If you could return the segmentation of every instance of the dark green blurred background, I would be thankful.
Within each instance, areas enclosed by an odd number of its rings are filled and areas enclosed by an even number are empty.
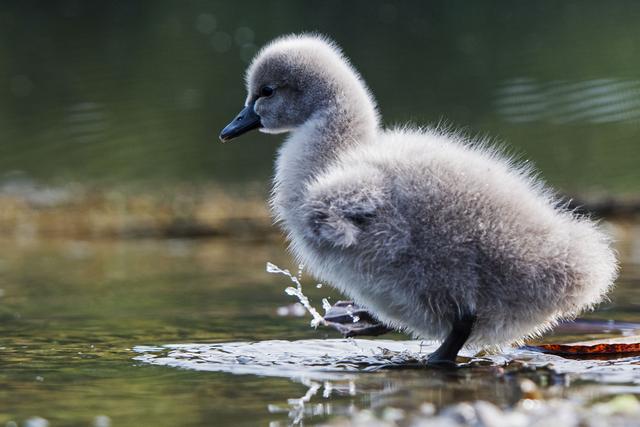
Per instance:
[[[110,186],[180,182],[266,182],[271,173],[273,157],[281,138],[254,134],[224,146],[216,140],[219,130],[237,111],[244,99],[243,72],[258,47],[275,37],[288,32],[319,31],[337,40],[368,82],[378,100],[385,124],[410,122],[427,124],[445,120],[471,134],[489,135],[507,143],[512,150],[535,162],[547,180],[569,193],[637,193],[640,189],[640,38],[640,3],[636,1],[521,2],[425,1],[244,1],[239,2],[203,1],[3,1],[0,7],[0,179],[9,179],[18,170],[43,183],[90,182]]]

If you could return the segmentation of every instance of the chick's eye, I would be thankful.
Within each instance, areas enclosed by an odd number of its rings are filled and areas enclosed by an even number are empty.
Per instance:
[[[268,97],[272,95],[274,92],[274,88],[270,86],[264,86],[261,88],[260,95],[264,97]]]

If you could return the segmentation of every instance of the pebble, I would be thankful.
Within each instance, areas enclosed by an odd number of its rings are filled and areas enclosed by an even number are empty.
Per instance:
[[[523,379],[520,383],[520,387],[524,399],[541,399],[542,395],[537,386],[532,380],[527,379]]]
[[[23,423],[24,427],[49,427],[49,421],[41,417],[37,417],[32,417],[28,419]]]
[[[105,415],[99,415],[94,418],[93,423],[93,427],[111,427],[111,418]]]
[[[512,408],[502,409],[488,401],[464,402],[448,406],[437,412],[434,404],[426,401],[415,412],[393,408],[386,408],[379,414],[371,410],[356,411],[350,419],[338,418],[329,422],[326,426],[394,426],[398,425],[416,427],[460,427],[464,426],[483,427],[530,427],[551,426],[574,427],[625,427],[638,426],[640,417],[640,402],[633,394],[617,396],[606,402],[602,402],[591,405],[585,405],[569,400],[555,399],[545,400],[526,398],[522,400]],[[521,387],[525,394],[538,390],[534,382],[528,383],[524,381]]]

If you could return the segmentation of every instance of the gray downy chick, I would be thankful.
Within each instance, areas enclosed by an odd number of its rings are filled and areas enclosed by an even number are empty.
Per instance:
[[[374,99],[358,73],[334,43],[319,35],[291,35],[274,40],[256,55],[246,73],[247,96],[244,110],[220,133],[224,142],[255,128],[266,133],[290,133],[278,152],[271,204],[274,215],[287,235],[292,253],[319,280],[329,283],[374,313],[385,325],[443,343],[429,359],[432,364],[451,365],[462,345],[495,348],[541,334],[563,319],[571,318],[601,301],[617,277],[617,261],[606,236],[588,219],[566,210],[529,168],[519,164],[482,141],[476,141],[440,128],[382,128]]]

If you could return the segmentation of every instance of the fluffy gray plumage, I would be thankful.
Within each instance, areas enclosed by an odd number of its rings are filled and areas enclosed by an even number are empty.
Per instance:
[[[259,52],[247,71],[248,106],[252,102],[266,133],[291,132],[278,153],[271,207],[288,236],[294,254],[318,279],[331,284],[377,315],[383,322],[426,339],[444,340],[457,313],[474,312],[478,317],[468,344],[475,346],[492,346],[515,342],[544,331],[561,319],[569,318],[601,301],[617,275],[617,262],[606,237],[593,222],[564,209],[528,168],[520,166],[484,143],[472,141],[443,129],[382,129],[373,98],[357,72],[333,43],[316,35],[292,35],[275,40]],[[264,85],[274,89],[270,96],[263,96]]]

